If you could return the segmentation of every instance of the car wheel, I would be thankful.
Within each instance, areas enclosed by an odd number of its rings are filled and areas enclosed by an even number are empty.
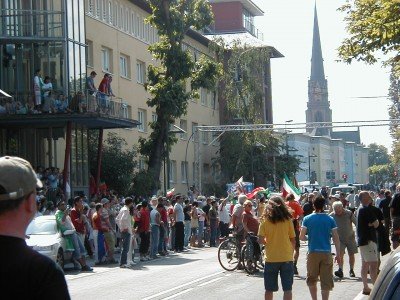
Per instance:
[[[62,249],[61,247],[58,251],[57,255],[57,259],[56,263],[59,265],[61,269],[64,269],[65,260],[64,259],[64,254]]]

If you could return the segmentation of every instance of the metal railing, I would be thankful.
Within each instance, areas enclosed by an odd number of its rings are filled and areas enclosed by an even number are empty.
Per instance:
[[[54,38],[63,36],[63,12],[59,11],[26,10],[20,9],[0,9],[0,36],[5,37],[29,37]]]
[[[85,114],[87,113],[100,115],[104,117],[109,117],[123,119],[132,119],[132,107],[125,102],[122,98],[113,96],[107,95],[98,91],[94,93],[88,90],[85,92],[79,91],[68,96],[62,91],[57,91],[53,92],[53,95],[41,98],[41,103],[40,107],[35,105],[35,98],[32,92],[21,92],[17,94],[9,93],[13,98],[0,97],[0,115],[27,114],[59,114],[72,113]]]

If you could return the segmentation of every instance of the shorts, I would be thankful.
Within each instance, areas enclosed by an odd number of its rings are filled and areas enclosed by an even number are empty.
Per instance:
[[[359,246],[360,250],[361,257],[364,262],[378,262],[378,251],[376,242],[370,241],[369,240],[368,245]]]
[[[340,240],[340,251],[344,253],[346,248],[349,255],[353,254],[358,253],[358,247],[354,237],[350,237],[350,238],[344,240]]]
[[[278,274],[280,273],[282,287],[283,291],[291,291],[292,289],[294,273],[294,266],[292,260],[287,262],[265,262],[264,271],[264,284],[265,290],[270,292],[274,292],[278,291]]]
[[[317,252],[312,252],[307,254],[307,279],[306,281],[308,286],[316,286],[319,277],[321,284],[321,290],[329,291],[333,289],[334,285],[333,276],[333,259],[331,253]]]

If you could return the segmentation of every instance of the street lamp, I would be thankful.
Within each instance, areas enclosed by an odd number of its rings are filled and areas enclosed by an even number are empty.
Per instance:
[[[309,173],[308,175],[309,179],[309,183],[311,184],[311,158],[315,158],[318,156],[314,154],[309,154],[308,157],[308,165],[309,171],[308,169]]]

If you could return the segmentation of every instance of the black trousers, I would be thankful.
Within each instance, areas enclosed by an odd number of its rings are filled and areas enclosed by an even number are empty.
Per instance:
[[[141,232],[140,235],[141,242],[140,243],[139,251],[141,255],[147,255],[149,251],[150,239],[150,232]]]
[[[175,250],[178,251],[182,251],[184,246],[184,223],[182,222],[176,222],[175,225]]]

